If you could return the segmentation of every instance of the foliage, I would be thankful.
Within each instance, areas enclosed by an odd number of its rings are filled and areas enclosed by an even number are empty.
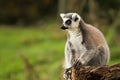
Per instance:
[[[76,12],[80,13],[82,17],[90,22],[90,21],[94,23],[95,20],[93,18],[93,22],[92,19],[93,17],[96,18],[99,23],[101,23],[99,22],[105,23],[105,22],[110,24],[114,19],[114,18],[118,12],[120,8],[120,1],[118,0],[0,0],[0,24],[28,24],[35,23],[35,22],[40,20],[44,17],[47,16],[56,15],[60,12]],[[59,10],[66,10],[64,11],[57,11]],[[92,12],[92,17],[90,17],[91,15]],[[61,8],[63,9],[60,9]]]
[[[55,2],[56,4],[56,0],[0,0],[0,16],[1,14],[0,19],[0,23],[3,24],[7,24],[5,23],[10,24],[19,24],[19,23],[23,24],[27,24],[29,23],[30,25],[31,21],[33,23],[39,19],[41,19],[40,15],[42,16],[46,16],[45,14],[49,15],[50,14],[54,11],[55,12],[56,10],[57,9],[52,7],[54,6],[56,7]]]

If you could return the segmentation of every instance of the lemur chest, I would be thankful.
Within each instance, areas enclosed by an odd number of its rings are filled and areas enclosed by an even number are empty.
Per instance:
[[[82,44],[83,39],[81,35],[77,36],[73,36],[71,35],[69,39],[69,41],[71,44],[69,45],[71,45],[70,49],[74,49],[75,50],[75,54],[80,56],[80,55],[86,51],[86,47]]]

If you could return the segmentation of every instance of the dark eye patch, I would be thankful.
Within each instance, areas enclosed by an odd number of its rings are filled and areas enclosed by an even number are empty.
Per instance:
[[[67,20],[65,23],[65,24],[70,25],[71,24],[71,20]]]
[[[77,21],[78,20],[77,16],[74,21]]]

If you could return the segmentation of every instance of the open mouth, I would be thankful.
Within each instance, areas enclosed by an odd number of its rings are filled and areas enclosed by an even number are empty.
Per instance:
[[[60,27],[62,28],[60,29],[66,30],[64,29],[68,29],[68,27],[65,27],[64,25]]]

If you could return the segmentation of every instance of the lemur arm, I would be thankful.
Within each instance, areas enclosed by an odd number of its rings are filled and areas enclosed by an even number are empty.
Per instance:
[[[71,52],[68,46],[68,42],[67,41],[65,48],[65,59],[64,68],[67,69],[71,67],[72,65],[71,66],[71,61],[72,57]]]
[[[96,50],[97,49],[93,48],[88,50],[84,53],[82,53],[80,57],[79,58],[79,59],[82,65],[83,64],[84,65],[88,63],[88,61],[90,61],[94,56],[96,52]]]
[[[97,49],[95,45],[96,44],[92,44],[95,42],[91,41],[88,41],[86,44],[86,49],[87,49],[85,53],[82,53],[80,57],[79,56],[79,61],[84,65],[88,63],[88,61],[89,61],[93,58],[97,51]]]

